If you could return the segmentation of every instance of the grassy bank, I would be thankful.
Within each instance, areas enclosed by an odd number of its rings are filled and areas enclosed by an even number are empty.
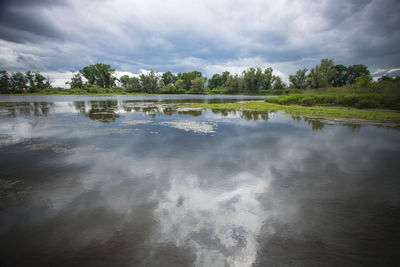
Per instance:
[[[274,111],[283,111],[288,114],[293,115],[299,115],[311,117],[318,117],[341,118],[355,119],[374,120],[388,121],[400,123],[400,113],[364,110],[356,109],[343,109],[319,107],[311,107],[291,106],[267,103],[261,102],[249,101],[244,103],[222,104],[198,104],[182,105],[182,107],[189,107],[226,110],[244,110],[267,111],[271,112]]]
[[[265,100],[266,102],[271,103],[284,105],[321,106],[338,106],[360,108],[368,108],[389,109],[400,110],[400,94],[377,94],[373,93],[355,94],[327,93],[306,93],[304,94],[294,94],[286,96],[272,97]]]

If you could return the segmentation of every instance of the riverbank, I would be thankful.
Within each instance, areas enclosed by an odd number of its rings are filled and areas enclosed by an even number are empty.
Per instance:
[[[286,96],[273,97],[265,99],[266,102],[275,104],[288,105],[315,106],[329,106],[350,107],[360,109],[370,108],[377,109],[391,109],[400,111],[400,94],[361,93],[357,94],[353,93],[307,93],[303,94],[294,94]]]
[[[248,110],[274,112],[282,111],[290,115],[297,115],[315,118],[335,118],[356,120],[366,120],[386,122],[400,126],[400,112],[392,111],[367,110],[351,108],[341,109],[343,108],[321,107],[306,107],[291,105],[282,105],[263,102],[255,101],[244,101],[246,102],[227,104],[188,104],[178,106],[180,107],[186,107],[221,110]]]

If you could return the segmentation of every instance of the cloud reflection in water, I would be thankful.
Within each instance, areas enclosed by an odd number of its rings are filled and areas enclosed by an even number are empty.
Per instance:
[[[391,255],[389,231],[397,231],[389,226],[398,219],[397,214],[399,201],[396,160],[400,154],[398,132],[364,125],[355,132],[339,125],[321,125],[279,114],[203,111],[195,116],[183,111],[177,112],[168,106],[151,103],[99,102],[95,103],[53,103],[46,114],[36,108],[20,108],[36,105],[16,103],[6,115],[1,115],[0,132],[15,139],[11,142],[3,142],[1,149],[1,166],[2,225],[0,234],[0,247],[7,257],[3,261],[8,264],[54,265],[63,262],[67,265],[157,265],[238,266],[286,264],[297,261],[303,265],[321,264],[320,259],[325,257],[328,265],[339,261],[345,265],[355,261],[366,263],[372,255],[378,255],[376,263],[381,263],[382,250]],[[178,123],[191,126],[208,126],[199,135],[191,128],[187,131],[177,127]],[[89,115],[93,106],[111,114],[98,117]],[[376,249],[369,240],[380,241],[378,233],[388,241]],[[387,216],[383,220],[373,219],[378,209]],[[24,259],[20,258],[21,251],[24,251]]]

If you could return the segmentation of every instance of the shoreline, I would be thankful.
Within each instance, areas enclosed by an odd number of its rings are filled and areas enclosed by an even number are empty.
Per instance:
[[[284,105],[274,104],[258,101],[241,101],[240,103],[222,104],[187,104],[179,105],[179,107],[192,108],[197,108],[221,110],[231,110],[240,111],[244,110],[266,112],[276,112],[281,111],[288,115],[303,116],[312,119],[323,119],[331,122],[367,124],[379,125],[393,127],[400,127],[400,113],[397,111],[387,110],[369,110],[350,108],[316,106],[312,107],[306,107],[294,105]]]

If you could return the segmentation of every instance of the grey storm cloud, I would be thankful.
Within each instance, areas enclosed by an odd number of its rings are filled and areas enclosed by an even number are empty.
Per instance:
[[[53,7],[62,5],[62,1],[38,0],[39,1],[19,0],[0,1],[0,33],[1,39],[13,42],[35,42],[40,40],[40,37],[53,37],[62,38],[62,33],[52,26],[52,24],[43,14],[44,11]]]
[[[158,71],[188,71],[196,69],[202,71],[207,75],[225,70],[240,71],[250,66],[261,67],[271,66],[285,77],[300,67],[312,67],[325,57],[332,58],[339,64],[365,64],[375,73],[384,73],[400,67],[400,2],[396,0],[314,1],[309,0],[287,1],[252,0],[248,1],[209,0],[201,1],[121,0],[83,1],[57,1],[45,0],[33,1],[12,0],[0,2],[0,68],[12,71],[32,69],[48,72],[54,71],[63,72],[77,70],[86,65],[98,62],[110,64],[120,71],[138,72],[142,69],[152,68]]]

